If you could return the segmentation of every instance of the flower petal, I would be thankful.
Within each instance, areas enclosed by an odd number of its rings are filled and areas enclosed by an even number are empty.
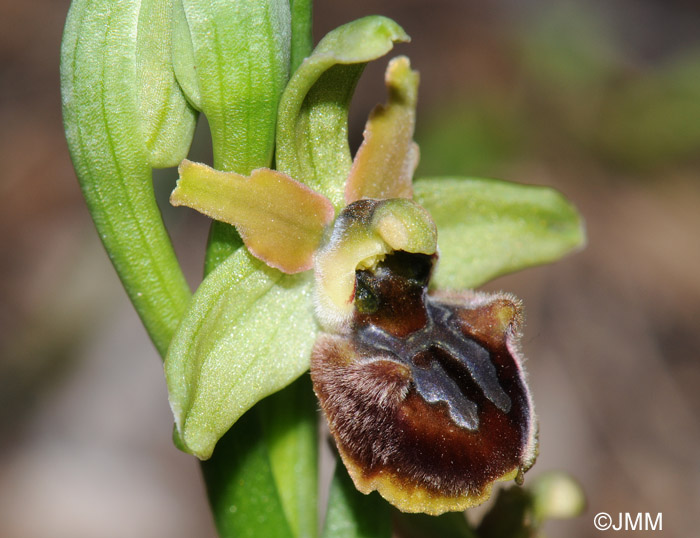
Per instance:
[[[174,206],[184,205],[195,209],[212,218],[234,225],[251,253],[271,266],[289,274],[309,270],[313,264],[313,254],[319,245],[325,228],[334,219],[334,208],[328,199],[282,173],[265,168],[254,170],[249,178],[230,172],[221,172],[204,165],[185,160],[180,166],[180,178],[170,200]]]
[[[408,37],[399,25],[387,18],[378,16],[370,16],[346,24],[332,31],[322,39],[309,57],[305,59],[289,81],[280,101],[277,131],[277,149],[276,160],[277,168],[328,197],[338,209],[343,206],[343,188],[352,164],[347,136],[347,116],[349,104],[356,84],[366,63],[387,53],[395,42],[408,41]]]
[[[418,162],[419,150],[413,139],[416,106],[419,77],[418,73],[410,68],[410,63],[408,57],[402,56],[393,59],[388,66],[385,78],[389,99],[387,105],[379,105],[372,111],[364,132],[364,140],[355,157],[352,168],[345,187],[345,201],[349,204],[364,197],[380,199],[393,198],[411,198],[413,193],[412,186],[412,177]]]

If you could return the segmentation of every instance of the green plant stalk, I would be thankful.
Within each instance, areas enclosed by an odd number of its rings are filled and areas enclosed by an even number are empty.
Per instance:
[[[293,534],[285,516],[280,497],[274,485],[274,478],[270,464],[270,454],[262,436],[261,421],[257,407],[245,414],[219,442],[212,458],[201,463],[203,474],[216,527],[221,538],[257,538],[265,536],[284,538],[294,538]]]
[[[317,420],[316,405],[308,379],[302,379],[263,401],[240,419],[219,443],[210,460],[202,463],[203,474],[217,527],[222,538],[246,536],[313,537],[317,536]],[[291,66],[293,70],[311,51],[311,0],[292,0]],[[214,222],[210,231],[205,260],[205,275],[213,270],[243,243],[234,228],[224,223]],[[242,167],[236,164],[236,150],[217,139],[213,132],[215,168],[246,173],[260,166],[270,166],[268,161]],[[263,512],[269,515],[262,525],[260,516]]]
[[[310,376],[306,374],[286,388],[261,401],[257,407],[263,434],[270,458],[271,466],[287,520],[295,535],[299,537],[315,537],[318,533],[318,426],[317,400],[313,392]]]
[[[156,41],[170,42],[170,14],[167,2],[118,2],[77,0],[72,4],[68,15],[61,52],[61,82],[64,122],[69,149],[81,187],[102,242],[134,306],[159,353],[164,356],[171,338],[188,304],[191,293],[174,253],[154,197],[151,173],[152,166],[173,166],[186,154],[194,127],[195,113],[187,106],[171,73],[169,85],[167,78],[169,62],[156,46]],[[137,40],[141,8],[153,14],[152,40]],[[154,79],[166,83],[143,92],[144,82],[139,76],[138,64],[157,68]],[[163,138],[152,137],[154,123],[166,119]]]
[[[389,504],[381,498],[377,492],[366,495],[358,491],[341,462],[337,462],[329,494],[328,508],[325,518],[322,538],[390,538],[392,534],[391,513]]]

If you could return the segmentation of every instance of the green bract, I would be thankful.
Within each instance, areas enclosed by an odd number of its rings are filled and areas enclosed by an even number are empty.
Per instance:
[[[217,169],[247,174],[255,168],[269,165],[272,158],[278,99],[288,79],[291,31],[291,22],[288,0],[266,1],[248,0],[175,0],[175,46],[173,56],[177,78],[191,104],[206,115],[210,127],[215,158],[214,165]]]
[[[289,384],[308,368],[308,359],[316,331],[311,302],[311,276],[308,272],[295,276],[285,275],[251,256],[246,249],[239,249],[208,276],[200,287],[170,346],[165,365],[171,404],[181,439],[188,450],[204,460],[210,456],[217,441],[245,411],[262,398]]]

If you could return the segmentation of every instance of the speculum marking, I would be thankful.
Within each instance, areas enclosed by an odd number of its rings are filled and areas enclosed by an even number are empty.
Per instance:
[[[390,354],[411,369],[414,384],[417,392],[429,403],[446,403],[452,420],[459,426],[472,431],[479,430],[478,405],[468,398],[438,360],[432,360],[427,368],[416,364],[415,356],[439,348],[450,358],[466,369],[485,397],[504,413],[508,413],[511,408],[511,399],[504,391],[499,382],[495,366],[487,349],[461,332],[452,312],[449,308],[434,302],[426,296],[425,301],[427,320],[425,326],[404,337],[395,337],[372,323],[361,327],[358,332],[359,343]]]

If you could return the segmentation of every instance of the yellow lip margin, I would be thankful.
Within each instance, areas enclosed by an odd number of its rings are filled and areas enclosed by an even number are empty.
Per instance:
[[[514,480],[518,474],[519,468],[515,468],[485,485],[481,493],[456,496],[450,496],[440,495],[420,486],[406,483],[387,471],[381,471],[371,477],[366,477],[361,467],[354,462],[342,449],[338,447],[342,459],[357,489],[363,493],[368,494],[375,490],[387,501],[403,512],[410,513],[424,513],[430,515],[437,516],[447,512],[463,511],[469,508],[477,506],[488,500],[492,492],[492,487],[495,482]]]

